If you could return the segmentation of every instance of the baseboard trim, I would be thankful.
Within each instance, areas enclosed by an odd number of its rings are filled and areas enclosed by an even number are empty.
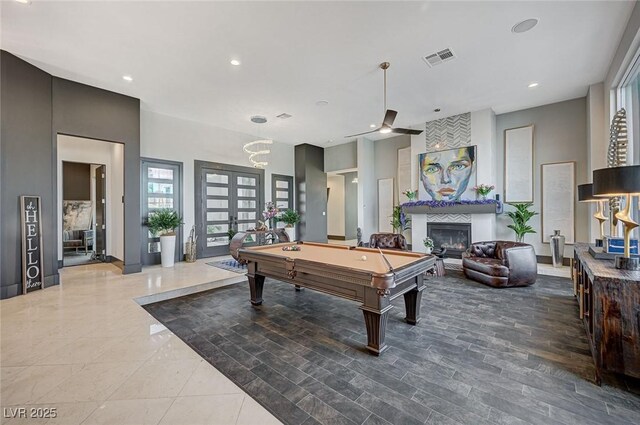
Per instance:
[[[547,256],[537,255],[537,263],[542,264],[553,264],[552,258],[551,256]],[[570,266],[570,258],[565,257],[563,260],[563,265],[566,266]]]
[[[23,295],[22,290],[22,282],[0,287],[0,299],[5,299],[12,298],[16,296]],[[52,275],[45,276],[43,284],[43,289],[53,286],[59,285],[60,281],[59,278],[59,274],[56,273]]]
[[[346,238],[345,236],[335,235],[328,235],[327,238],[333,240],[346,240]]]
[[[64,268],[64,260],[58,260],[58,269]]]
[[[128,274],[137,273],[142,271],[142,266],[139,262],[135,264],[124,264],[122,269],[123,273],[124,274]]]
[[[22,283],[15,283],[17,284],[13,284],[5,286],[0,287],[0,299],[6,299],[14,297],[20,295],[22,295]]]

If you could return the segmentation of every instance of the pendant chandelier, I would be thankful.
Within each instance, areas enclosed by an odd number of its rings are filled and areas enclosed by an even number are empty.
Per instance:
[[[271,152],[267,145],[273,144],[273,140],[267,139],[260,139],[246,143],[243,147],[243,151],[249,155],[249,160],[254,168],[265,168],[269,163],[263,158]],[[266,117],[258,115],[250,117],[252,122],[258,124],[263,124],[267,122]]]
[[[242,147],[245,153],[249,154],[249,160],[255,168],[263,168],[267,166],[268,162],[261,158],[255,158],[257,157],[267,155],[271,152],[266,146],[273,144],[273,140],[265,139],[261,139],[263,140],[258,140],[247,143]]]

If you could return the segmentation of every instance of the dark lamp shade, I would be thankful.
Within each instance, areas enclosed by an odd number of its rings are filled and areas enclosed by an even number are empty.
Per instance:
[[[592,184],[583,184],[578,186],[578,201],[583,202],[595,202],[603,200],[597,197],[593,197]]]
[[[595,170],[593,172],[593,195],[603,197],[619,196],[629,194],[640,194],[640,165],[633,165],[629,166],[613,167]]]

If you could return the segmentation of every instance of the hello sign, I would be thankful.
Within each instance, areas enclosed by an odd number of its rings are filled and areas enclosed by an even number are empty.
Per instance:
[[[25,294],[39,289],[43,289],[43,256],[42,245],[41,206],[41,200],[39,196],[25,196],[20,196],[21,216],[22,246],[22,270],[23,294]]]

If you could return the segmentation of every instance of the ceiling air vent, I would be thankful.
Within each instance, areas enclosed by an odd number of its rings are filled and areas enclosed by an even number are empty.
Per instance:
[[[283,114],[277,115],[277,118],[283,119],[287,119],[292,117],[292,115],[285,113],[281,113]]]
[[[444,62],[449,61],[455,58],[454,53],[448,48],[437,52],[424,57],[425,62],[431,67],[441,64]]]

